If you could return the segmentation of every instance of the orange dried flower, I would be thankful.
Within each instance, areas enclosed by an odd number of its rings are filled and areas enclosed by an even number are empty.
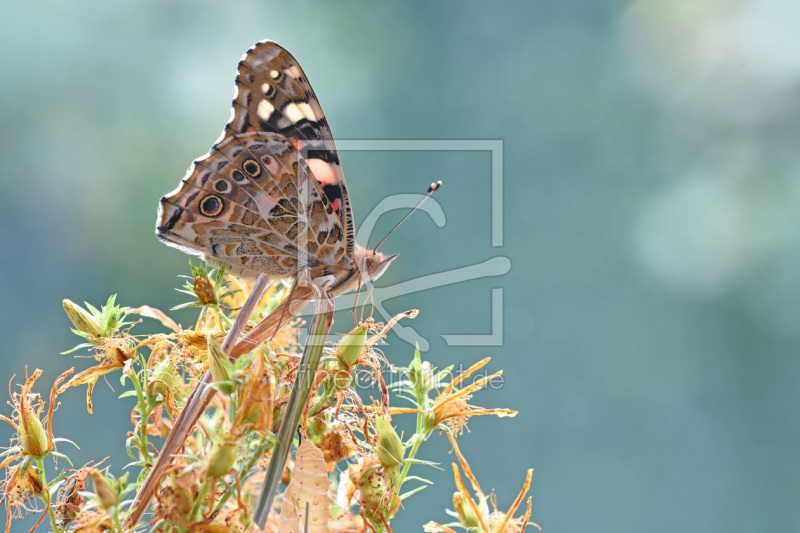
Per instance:
[[[33,375],[28,378],[22,387],[20,393],[10,393],[14,410],[14,420],[0,414],[0,420],[5,421],[14,427],[17,433],[16,438],[19,443],[19,453],[12,456],[0,463],[0,468],[8,465],[15,459],[21,456],[41,457],[53,449],[52,419],[60,383],[74,371],[73,367],[60,375],[53,384],[51,391],[48,411],[44,421],[40,420],[45,404],[39,394],[31,393],[31,389],[34,383],[44,372],[40,369],[36,369]]]
[[[354,448],[350,436],[342,432],[334,430],[327,431],[319,444],[319,448],[323,451],[325,460],[329,464],[329,468],[335,466],[336,463],[352,456],[354,452]]]
[[[491,496],[492,512],[486,503],[487,499],[482,490],[469,465],[458,447],[456,440],[451,434],[447,433],[449,439],[460,464],[475,493],[474,498],[467,489],[461,476],[458,466],[454,462],[453,467],[455,481],[458,491],[454,496],[454,504],[462,527],[470,529],[478,529],[487,533],[522,533],[529,524],[541,530],[537,524],[529,521],[532,508],[532,500],[529,496],[525,514],[517,519],[512,517],[522,503],[530,487],[533,469],[528,469],[523,487],[507,513],[497,510],[495,498]],[[450,533],[452,530],[435,522],[430,522],[424,526],[424,531],[431,533]]]
[[[125,369],[130,363],[133,356],[130,339],[125,337],[104,337],[99,341],[99,345],[94,350],[94,357],[101,363],[78,373],[59,389],[59,393],[63,392],[68,388],[87,384],[87,409],[90,414],[93,410],[92,393],[98,379],[104,375],[121,368]]]
[[[469,376],[487,364],[491,358],[485,358],[472,366],[452,380],[439,394],[434,400],[432,405],[424,415],[425,429],[429,431],[437,426],[444,429],[444,425],[457,436],[462,432],[471,416],[494,415],[501,417],[513,417],[517,415],[517,411],[502,408],[494,409],[486,409],[470,405],[468,401],[474,392],[478,391],[493,380],[502,375],[502,370],[491,375],[478,378],[463,388],[456,388],[459,384],[466,380]],[[419,409],[407,408],[391,408],[391,414],[414,413]]]
[[[256,432],[263,435],[271,431],[273,420],[272,373],[265,365],[263,355],[259,352],[254,355],[247,371],[247,380],[239,390],[239,407],[233,422],[233,427]]]

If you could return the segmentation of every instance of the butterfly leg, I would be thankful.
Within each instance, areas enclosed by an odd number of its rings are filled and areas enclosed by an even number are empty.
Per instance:
[[[279,317],[278,321],[275,326],[275,329],[269,338],[273,338],[278,332],[280,328],[287,309],[288,309],[291,304],[293,296],[297,287],[299,280],[299,276],[294,279],[289,293],[285,299],[285,304],[282,308]]]
[[[354,323],[354,327],[357,327],[359,322],[356,316],[356,310],[358,306],[359,299],[361,286],[361,280],[359,279],[357,287],[355,291],[355,300],[354,305],[352,309],[352,314]]]
[[[133,527],[139,522],[147,507],[173,456],[183,444],[195,424],[210,402],[214,393],[213,389],[208,389],[207,385],[211,382],[211,372],[207,371],[200,382],[193,389],[184,408],[181,412],[169,433],[159,454],[131,506],[131,513],[128,518],[127,525]],[[258,278],[242,309],[227,334],[222,346],[226,354],[230,354],[234,344],[270,283],[268,277],[262,274]]]
[[[291,446],[293,436],[298,427],[314,382],[326,339],[332,325],[334,308],[333,301],[327,294],[327,280],[322,279],[323,285],[318,285],[319,277],[310,284],[316,303],[315,313],[310,325],[310,329],[303,355],[278,433],[262,489],[253,511],[253,521],[263,530],[270,509],[272,505]]]

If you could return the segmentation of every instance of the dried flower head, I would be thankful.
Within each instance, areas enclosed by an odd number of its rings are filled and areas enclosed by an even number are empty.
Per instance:
[[[48,412],[42,422],[41,415],[46,405],[38,393],[31,392],[34,383],[44,372],[38,368],[26,381],[19,393],[11,393],[11,404],[14,408],[13,420],[0,414],[0,419],[10,424],[16,431],[15,439],[19,443],[5,453],[13,452],[11,456],[0,463],[0,469],[21,456],[42,457],[52,451],[54,444],[52,428],[52,418],[58,393],[58,385],[74,371],[74,367],[61,374],[56,380],[51,390]],[[12,376],[9,386],[15,377]]]
[[[86,481],[90,476],[90,472],[106,460],[107,458],[94,465],[90,463],[68,474],[65,479],[63,492],[61,491],[56,510],[60,523],[67,524],[79,518],[84,507],[85,503],[84,493],[86,492]]]
[[[530,488],[533,470],[529,469],[522,489],[507,513],[497,510],[495,498],[491,494],[488,498],[482,490],[468,463],[461,453],[455,438],[448,432],[448,437],[458,458],[459,463],[471,485],[475,496],[466,488],[457,464],[453,464],[455,483],[458,490],[454,495],[454,505],[461,527],[473,531],[477,530],[489,533],[522,533],[529,524],[541,530],[540,526],[530,521],[532,506],[532,498],[528,498],[526,511],[522,517],[514,518],[516,512]],[[431,533],[449,533],[454,530],[435,522],[430,522],[424,526],[424,531]],[[491,502],[493,510],[488,508],[487,499]]]

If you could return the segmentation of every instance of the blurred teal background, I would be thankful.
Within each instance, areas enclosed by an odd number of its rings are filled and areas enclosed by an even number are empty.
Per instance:
[[[39,367],[46,371],[37,388],[44,394],[61,370],[90,362],[58,354],[78,343],[60,306],[63,298],[100,304],[114,292],[122,305],[169,308],[185,300],[173,290],[188,271],[186,256],[157,242],[153,235],[157,198],[176,187],[190,162],[207,151],[228,118],[236,63],[252,43],[269,37],[287,47],[305,68],[338,139],[499,139],[504,147],[504,246],[492,248],[489,152],[344,152],[342,157],[358,224],[386,195],[421,192],[434,179],[446,182],[438,197],[448,223],[438,229],[425,214],[412,217],[383,247],[401,255],[378,285],[386,286],[504,256],[512,261],[509,274],[446,286],[386,301],[390,313],[417,307],[422,316],[410,324],[432,344],[425,356],[440,366],[494,356],[489,369],[506,369],[504,387],[476,394],[475,405],[519,409],[517,419],[475,418],[460,443],[484,489],[495,489],[501,510],[511,505],[529,467],[534,467],[534,519],[548,532],[791,531],[800,528],[800,427],[798,421],[800,358],[800,4],[787,0],[596,1],[331,3],[110,1],[47,2],[3,2],[0,20],[0,174],[4,203],[0,211],[2,379]],[[81,444],[75,464],[111,454],[116,474],[128,461],[123,449],[132,402],[119,399],[118,375],[95,390],[95,414],[85,414],[83,389],[64,393],[55,432]],[[423,449],[422,458],[442,463],[444,470],[420,469],[435,485],[407,501],[393,524],[395,531],[419,531],[426,521],[448,522],[454,488],[445,438],[436,436]],[[448,347],[440,335],[491,332],[491,288],[504,288],[503,346]],[[384,351],[391,361],[407,364],[413,349],[393,336]],[[383,216],[375,234],[383,234],[399,216]],[[334,330],[349,330],[349,317],[340,315]],[[186,326],[196,315],[186,312],[174,315]],[[0,441],[11,436],[3,423]]]

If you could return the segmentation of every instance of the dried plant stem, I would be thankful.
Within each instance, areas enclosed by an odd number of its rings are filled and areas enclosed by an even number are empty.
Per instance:
[[[137,494],[131,506],[131,511],[126,522],[130,528],[140,521],[154,493],[157,486],[170,463],[172,457],[185,441],[193,427],[212,399],[215,391],[206,387],[211,381],[211,374],[208,370],[200,381],[193,389],[184,408],[181,412],[166,439],[159,455]],[[222,348],[226,354],[230,354],[236,340],[241,333],[247,321],[269,285],[268,279],[262,273],[257,280],[242,309],[222,344]],[[274,310],[280,313],[283,309],[279,306]]]
[[[299,426],[300,420],[313,385],[325,342],[332,325],[334,307],[333,300],[326,295],[317,295],[316,306],[304,352],[272,453],[262,489],[253,511],[253,519],[260,529],[264,527],[277,490],[295,433]]]

